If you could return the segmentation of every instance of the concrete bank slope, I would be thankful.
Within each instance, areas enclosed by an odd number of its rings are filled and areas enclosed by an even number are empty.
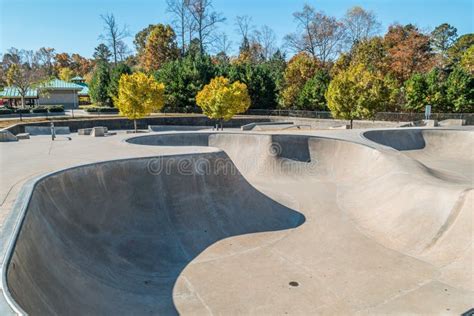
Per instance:
[[[473,161],[474,153],[474,129],[464,130],[420,129],[393,129],[391,130],[376,130],[363,132],[364,137],[374,142],[391,147],[402,152],[406,155],[420,161],[426,165],[441,172],[447,170],[451,173],[471,184],[474,179],[474,165]]]
[[[472,307],[473,291],[472,255],[473,209],[472,180],[460,178],[457,170],[430,165],[410,154],[418,151],[418,156],[430,146],[402,151],[380,146],[306,135],[275,135],[228,133],[169,133],[128,138],[129,148],[156,148],[157,153],[171,145],[194,149],[195,153],[111,161],[67,169],[42,178],[26,189],[23,209],[25,216],[9,261],[5,267],[9,298],[22,310],[30,314],[297,314],[395,314],[399,313],[460,314]],[[464,134],[453,134],[450,142],[471,140]],[[197,153],[196,146],[211,147],[216,149]],[[422,135],[424,140],[436,148],[436,141]]]

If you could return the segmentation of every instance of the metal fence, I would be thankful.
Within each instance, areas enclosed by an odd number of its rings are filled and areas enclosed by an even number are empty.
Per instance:
[[[316,111],[294,110],[282,110],[250,109],[244,114],[249,115],[276,116],[296,117],[322,119],[335,119],[329,111]],[[393,112],[380,112],[375,114],[375,116],[370,120],[377,121],[409,122],[424,120],[425,118],[424,113],[415,113]],[[432,113],[429,119],[432,119],[440,121],[448,119],[464,119],[468,123],[474,124],[474,113]]]
[[[273,116],[277,116],[300,117],[306,118],[329,119],[333,119],[331,112],[323,111],[316,111],[294,110],[283,110],[277,109],[273,110],[261,109],[250,109],[246,111],[245,115],[252,115]]]
[[[425,113],[414,113],[392,112],[379,112],[374,116],[373,120],[382,121],[388,121],[407,122],[425,120]],[[450,119],[462,119],[467,121],[465,122],[474,122],[474,113],[433,113],[430,115],[430,119],[440,121]]]

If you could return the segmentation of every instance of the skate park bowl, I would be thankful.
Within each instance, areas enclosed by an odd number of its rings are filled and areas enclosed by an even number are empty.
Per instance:
[[[472,182],[462,181],[450,170],[441,171],[401,152],[381,146],[313,136],[191,132],[146,135],[127,139],[127,146],[155,146],[158,156],[104,162],[76,167],[52,173],[33,181],[23,192],[22,219],[10,251],[4,277],[9,299],[19,312],[33,315],[174,314],[344,314],[357,312],[366,314],[451,311],[458,314],[472,307],[472,273],[468,276],[472,262]],[[211,147],[215,150],[199,153],[159,156],[160,146]],[[459,134],[463,142],[473,137]]]

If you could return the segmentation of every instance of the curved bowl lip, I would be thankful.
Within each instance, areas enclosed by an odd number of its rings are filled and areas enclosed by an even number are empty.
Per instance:
[[[474,132],[474,129],[464,129],[444,127],[440,128],[441,127],[405,127],[403,128],[391,128],[375,129],[361,130],[359,134],[363,139],[381,146],[386,147],[386,146],[378,143],[368,138],[367,138],[366,134],[374,132],[386,132],[401,131],[399,132],[406,131],[404,132],[413,131],[421,131],[419,132],[423,134],[423,132],[427,131],[444,132],[442,131],[449,132]]]
[[[81,168],[101,165],[113,162],[120,162],[131,161],[164,157],[189,156],[208,154],[209,152],[176,153],[135,157],[104,160],[62,168],[40,175],[29,180],[22,186],[19,192],[11,210],[5,221],[4,229],[0,234],[1,238],[7,241],[7,246],[1,259],[1,288],[4,298],[13,312],[19,315],[28,315],[13,297],[8,286],[7,274],[9,265],[12,259],[15,247],[26,216],[27,210],[31,200],[34,191],[38,184],[45,179],[64,172]],[[211,135],[216,134],[248,135],[257,136],[276,136],[303,137],[310,139],[317,139],[332,140],[338,142],[344,142],[367,147],[371,149],[381,151],[378,147],[370,144],[349,140],[323,136],[276,133],[269,134],[234,132],[197,132],[191,131],[179,132],[175,132],[156,133],[137,136],[132,136],[121,141],[130,145],[151,146],[155,145],[135,144],[127,141],[131,139],[150,136],[189,134],[207,134]],[[225,151],[221,149],[214,147],[216,153]],[[192,146],[182,146],[185,147],[213,147],[211,146]]]
[[[356,135],[359,135],[361,141],[339,138],[330,136],[301,134],[292,134],[280,133],[277,131],[270,133],[263,133],[231,131],[227,132],[223,131],[177,131],[155,132],[127,137],[120,141],[128,145],[136,146],[169,147],[177,147],[177,145],[161,145],[141,144],[130,142],[132,140],[141,138],[165,136],[180,135],[184,134],[187,135],[191,134],[196,135],[235,135],[269,137],[277,136],[300,137],[311,139],[319,139],[350,143],[357,145],[364,146],[376,150],[383,150],[386,146],[372,141],[364,136],[365,130],[363,130]],[[220,150],[222,149],[212,146],[190,145],[184,145],[183,147],[212,147]],[[376,129],[381,131],[387,129]]]
[[[396,149],[390,146],[379,143],[367,137],[366,134],[376,132],[398,132],[407,133],[411,131],[416,131],[420,133],[424,139],[424,132],[448,132],[453,133],[457,132],[460,133],[464,133],[469,132],[474,133],[474,129],[464,129],[444,127],[445,128],[427,127],[407,127],[405,128],[397,128],[375,129],[363,130],[359,132],[359,136],[366,142],[368,146],[375,148],[389,150],[389,151],[402,152],[402,151]]]

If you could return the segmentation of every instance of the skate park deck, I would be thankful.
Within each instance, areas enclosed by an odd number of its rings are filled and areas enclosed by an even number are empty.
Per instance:
[[[393,314],[401,313],[460,314],[472,307],[472,211],[472,151],[474,140],[472,131],[405,129],[405,135],[395,135],[399,130],[373,131],[324,131],[286,132],[281,134],[224,132],[220,133],[154,133],[136,137],[124,134],[94,139],[73,135],[71,142],[60,138],[52,143],[49,137],[37,136],[30,141],[2,144],[1,222],[3,251],[10,254],[3,268],[7,297],[17,310],[33,314]],[[35,158],[25,160],[25,152]],[[11,242],[15,231],[19,237]],[[34,179],[48,172],[53,174]]]

